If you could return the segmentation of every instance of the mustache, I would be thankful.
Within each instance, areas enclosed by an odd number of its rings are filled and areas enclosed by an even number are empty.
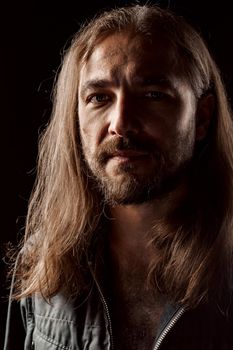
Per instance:
[[[96,155],[97,160],[101,162],[101,163],[104,162],[112,156],[115,152],[120,151],[131,150],[141,152],[145,152],[149,154],[154,155],[160,153],[160,151],[158,148],[157,143],[156,145],[153,139],[153,141],[148,138],[143,140],[135,137],[117,137],[106,141],[100,145],[99,146]]]

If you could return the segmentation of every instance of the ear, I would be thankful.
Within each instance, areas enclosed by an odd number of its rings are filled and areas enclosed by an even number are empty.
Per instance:
[[[206,137],[209,127],[212,116],[213,117],[215,106],[215,99],[213,95],[212,94],[209,94],[202,96],[198,103],[196,115],[196,141],[200,141],[204,139]]]

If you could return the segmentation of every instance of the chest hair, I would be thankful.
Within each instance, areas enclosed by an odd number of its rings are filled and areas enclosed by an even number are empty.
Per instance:
[[[146,279],[147,275],[143,269],[136,268],[132,268],[120,272],[116,272],[108,276],[109,294],[109,303],[112,322],[115,347],[118,350],[148,350],[152,349],[157,333],[159,323],[164,307],[165,301],[158,291],[155,291],[147,284]]]

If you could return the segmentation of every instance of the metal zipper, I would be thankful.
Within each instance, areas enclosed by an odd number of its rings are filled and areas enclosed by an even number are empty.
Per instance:
[[[160,347],[163,341],[166,336],[174,326],[179,319],[184,314],[185,310],[182,306],[181,308],[179,308],[175,314],[163,330],[160,335],[153,348],[153,350],[158,350]],[[91,272],[95,282],[103,304],[104,305],[105,313],[106,316],[108,321],[109,327],[110,341],[112,350],[114,350],[114,343],[112,325],[109,309],[105,298],[103,294],[99,284],[96,278],[92,269],[91,262],[88,262]]]
[[[179,308],[175,314],[163,330],[160,335],[153,349],[154,350],[158,350],[160,348],[161,344],[166,336],[174,326],[181,316],[184,314],[185,310],[182,306],[181,308]]]
[[[113,335],[112,324],[109,309],[105,298],[100,287],[99,283],[97,281],[91,266],[91,264],[89,261],[89,266],[92,273],[92,275],[96,284],[97,288],[101,298],[101,300],[104,306],[105,314],[107,318],[109,326],[110,341],[111,345],[111,349],[114,350],[114,344]]]

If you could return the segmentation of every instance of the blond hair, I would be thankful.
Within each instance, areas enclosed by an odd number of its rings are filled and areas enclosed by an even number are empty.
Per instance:
[[[70,47],[65,54],[54,92],[54,105],[51,119],[40,140],[37,179],[30,200],[26,225],[25,243],[21,255],[17,278],[20,285],[15,298],[19,298],[40,291],[47,299],[62,289],[69,295],[76,295],[89,286],[87,262],[93,239],[98,236],[101,221],[103,217],[103,202],[99,194],[91,184],[86,172],[80,141],[77,110],[79,77],[80,67],[88,60],[97,43],[113,33],[127,31],[150,38],[156,32],[163,33],[176,52],[189,82],[192,87],[197,99],[210,92],[215,98],[215,111],[208,135],[198,158],[192,178],[193,184],[193,194],[185,205],[170,220],[169,234],[165,228],[156,227],[156,233],[152,242],[159,253],[151,265],[149,277],[151,282],[156,284],[171,300],[193,306],[210,293],[217,294],[216,287],[222,291],[230,281],[230,267],[232,263],[232,210],[233,168],[233,136],[231,115],[224,88],[219,72],[201,36],[181,18],[156,6],[136,5],[104,12],[82,27],[74,37]]]

